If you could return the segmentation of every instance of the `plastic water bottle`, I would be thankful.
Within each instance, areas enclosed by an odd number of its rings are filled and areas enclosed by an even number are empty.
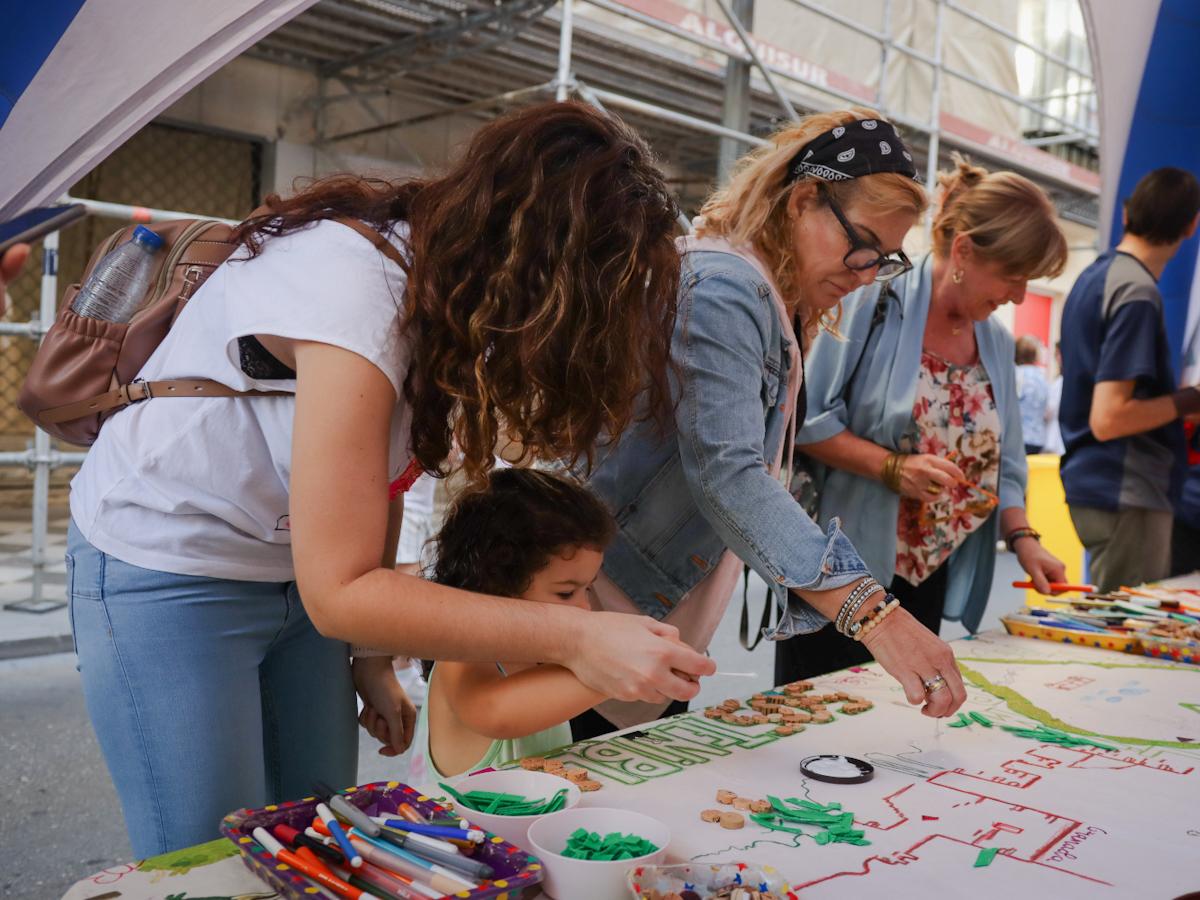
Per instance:
[[[163,246],[163,239],[149,228],[138,226],[129,240],[104,256],[74,299],[71,309],[79,315],[119,323],[129,322],[148,289],[154,265],[153,255]]]

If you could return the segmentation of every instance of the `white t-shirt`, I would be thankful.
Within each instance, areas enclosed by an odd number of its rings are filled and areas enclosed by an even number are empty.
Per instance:
[[[406,280],[402,269],[357,232],[335,221],[322,221],[288,235],[266,238],[260,255],[248,261],[240,250],[203,284],[140,373],[142,379],[208,378],[240,390],[282,390],[294,393],[287,397],[155,398],[124,409],[107,421],[71,486],[70,512],[81,533],[97,548],[130,564],[166,572],[250,581],[289,581],[294,579],[289,520],[289,491],[295,379],[254,380],[241,370],[238,337],[260,334],[323,342],[350,350],[376,365],[390,380],[398,399],[391,423],[389,478],[395,479],[410,462],[409,434],[411,418],[402,390],[411,357],[410,342],[400,333]],[[407,230],[402,225],[391,238],[403,252]]]

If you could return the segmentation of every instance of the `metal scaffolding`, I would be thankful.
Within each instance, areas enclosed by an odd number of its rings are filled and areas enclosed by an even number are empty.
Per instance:
[[[952,150],[966,151],[992,165],[1021,171],[1046,188],[1065,217],[1094,226],[1098,186],[1074,177],[1049,154],[1013,153],[1014,148],[1073,145],[1088,153],[1098,145],[1092,77],[1089,69],[1036,44],[955,0],[926,0],[934,12],[933,49],[925,53],[896,37],[892,0],[880,0],[882,28],[869,26],[814,0],[780,0],[879,45],[880,74],[871,96],[863,96],[772,62],[742,21],[753,22],[755,0],[715,0],[716,8],[741,41],[718,40],[646,11],[657,5],[623,0],[571,0],[555,4],[525,0],[497,4],[486,0],[324,0],[249,50],[250,55],[314,72],[321,81],[317,105],[354,101],[371,109],[374,125],[337,134],[325,133],[318,115],[318,144],[334,150],[351,140],[462,114],[485,116],[511,105],[541,98],[575,96],[617,108],[679,170],[717,181],[735,154],[761,142],[763,136],[797,115],[847,104],[869,104],[907,130],[928,174],[933,175]],[[1057,110],[1062,93],[1027,99],[946,64],[943,37],[955,19],[965,20],[1038,57],[1043,67],[1068,74],[1078,82],[1076,93],[1093,101],[1077,103],[1071,116]],[[1037,125],[1035,137],[979,144],[945,129],[942,104],[947,79],[960,82],[1009,104]],[[921,121],[902,114],[888,98],[886,82],[889,62],[900,56],[930,69],[932,86],[929,116]],[[390,120],[374,105],[384,91],[436,107],[419,115]],[[589,8],[612,14],[665,38],[659,41],[586,15]],[[714,52],[725,61],[722,67],[710,63]]]
[[[946,152],[958,149],[1025,174],[1047,189],[1064,217],[1094,226],[1099,188],[1000,147],[970,143],[943,128],[941,101],[946,78],[957,79],[1030,113],[1046,133],[1017,143],[1029,148],[1073,144],[1088,150],[1098,145],[1091,71],[1034,44],[954,0],[929,0],[935,11],[932,55],[905,44],[895,37],[892,0],[882,0],[882,29],[873,29],[813,0],[785,1],[878,44],[881,72],[872,97],[860,96],[763,59],[752,33],[755,0],[715,0],[739,41],[725,42],[691,31],[617,0],[323,0],[248,50],[250,56],[311,72],[319,81],[314,103],[318,148],[335,156],[347,142],[456,115],[485,116],[531,99],[576,96],[601,108],[617,108],[669,160],[704,183],[722,179],[735,158],[785,121],[843,104],[869,104],[916,136],[913,150],[922,155],[931,184]],[[1038,55],[1044,65],[1070,73],[1080,81],[1075,95],[1092,98],[1068,118],[1049,108],[1066,95],[1055,92],[1028,100],[946,65],[943,50],[947,16],[960,16]],[[30,451],[0,454],[0,465],[29,467],[33,472],[32,597],[6,604],[6,608],[42,613],[63,605],[43,598],[50,471],[81,463],[85,454],[58,452],[39,428]],[[930,67],[932,86],[929,118],[918,122],[891,109],[885,83],[890,62],[900,55]],[[0,323],[0,334],[41,339],[55,317],[57,296],[57,233],[46,237],[39,315],[27,323]],[[89,213],[141,223],[195,217],[191,214],[64,198],[85,204]],[[332,105],[350,102],[365,110],[373,124],[329,135],[324,114]],[[646,39],[578,14],[577,3],[610,13],[672,39],[671,43]],[[434,107],[424,113],[389,120],[376,104],[395,93]],[[725,64],[714,68],[703,56],[716,52]]]

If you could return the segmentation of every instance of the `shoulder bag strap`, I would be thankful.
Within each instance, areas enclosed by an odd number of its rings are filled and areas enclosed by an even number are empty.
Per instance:
[[[752,642],[749,635],[748,593],[751,568],[744,565],[743,582],[743,600],[739,626],[739,641],[745,650],[752,651],[757,647],[763,638],[764,631],[770,627],[772,618],[772,610],[774,606],[770,589],[767,590],[764,606],[758,629]]]
[[[333,220],[344,225],[355,231],[372,243],[382,253],[398,265],[404,267],[406,263],[403,257],[391,241],[376,229],[358,219],[349,217],[338,217]]]

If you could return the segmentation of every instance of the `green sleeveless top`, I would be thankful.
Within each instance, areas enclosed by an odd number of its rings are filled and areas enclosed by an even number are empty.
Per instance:
[[[566,722],[521,738],[494,740],[479,760],[464,770],[462,775],[488,768],[496,768],[528,756],[537,756],[572,743],[570,724]],[[436,782],[447,780],[447,776],[438,770],[431,757],[427,701],[421,708],[412,747],[409,780],[410,785],[436,791]],[[435,666],[429,677],[429,693],[432,693]]]

